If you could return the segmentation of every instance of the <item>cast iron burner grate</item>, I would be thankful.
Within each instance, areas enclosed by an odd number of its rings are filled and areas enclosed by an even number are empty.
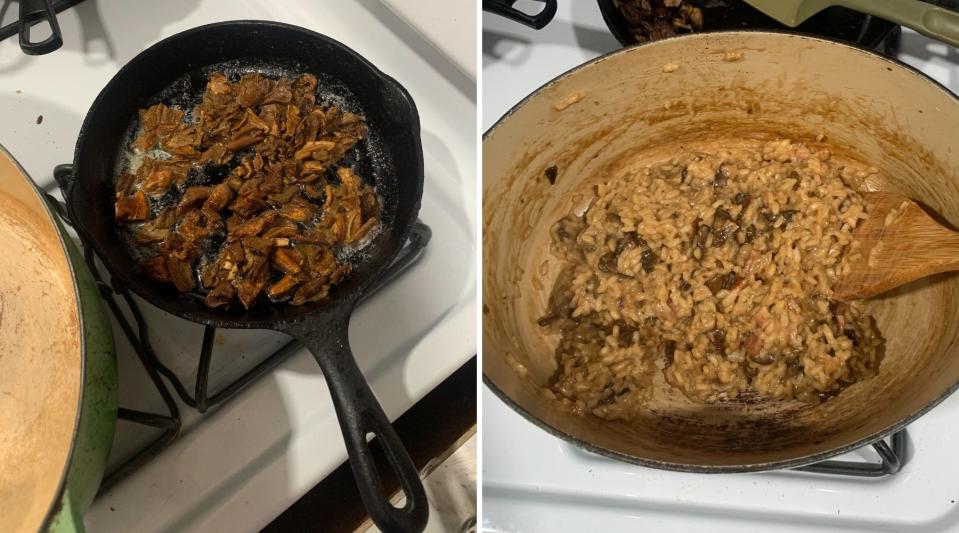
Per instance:
[[[897,474],[907,462],[907,429],[904,428],[891,436],[891,445],[884,440],[879,440],[871,445],[880,457],[880,462],[868,461],[850,461],[828,460],[794,469],[800,471],[840,476],[863,477],[880,477]]]
[[[173,393],[185,404],[202,414],[212,407],[226,402],[271,370],[303,346],[297,341],[291,340],[269,355],[240,377],[216,391],[208,390],[216,327],[205,326],[196,373],[195,385],[192,395],[178,375],[161,361],[151,345],[149,327],[131,293],[117,281],[105,282],[97,266],[97,259],[90,246],[81,238],[85,259],[94,277],[103,298],[166,406],[167,414],[156,413],[120,407],[117,419],[161,430],[160,435],[116,468],[107,472],[100,486],[101,494],[172,443],[178,435],[181,428],[179,409]],[[418,220],[407,242],[381,279],[366,292],[361,301],[376,293],[419,260],[432,236],[430,227]],[[65,223],[72,225],[62,205],[48,195],[51,205]],[[132,325],[121,310],[119,300],[125,303],[133,319]],[[163,378],[172,386],[172,394]]]
[[[7,18],[6,12],[10,9],[14,9],[13,16],[13,22],[0,26],[0,41],[19,34],[20,29],[19,16],[19,2],[14,2],[10,0],[0,0],[0,23]],[[55,13],[59,13],[82,2],[84,0],[53,0],[51,4]]]
[[[797,471],[834,476],[876,478],[894,475],[901,471],[908,459],[908,430],[904,428],[891,435],[888,442],[884,439],[875,442],[870,445],[878,455],[880,461],[869,460],[865,458],[861,460],[826,460],[816,463],[791,469]],[[583,450],[569,443],[569,446],[575,451],[595,458],[594,452]],[[601,460],[613,460],[601,455]],[[769,473],[766,471],[758,473]]]

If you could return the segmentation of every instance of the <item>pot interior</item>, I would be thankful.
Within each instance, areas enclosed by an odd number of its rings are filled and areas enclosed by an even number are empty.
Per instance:
[[[53,221],[27,178],[6,152],[0,149],[0,248],[0,364],[0,507],[0,532],[34,532],[39,530],[56,500],[66,470],[76,425],[80,392],[82,357],[77,300],[69,262]]]
[[[867,304],[887,342],[879,376],[859,382],[816,407],[794,402],[696,404],[658,378],[648,411],[630,423],[605,421],[564,411],[541,392],[555,369],[554,351],[559,336],[545,334],[535,323],[546,309],[548,294],[560,267],[548,252],[549,227],[585,199],[588,189],[625,158],[655,163],[683,152],[783,137],[832,150],[835,159],[856,160],[880,168],[880,178],[869,181],[867,188],[897,190],[927,205],[946,221],[959,222],[959,154],[951,149],[959,119],[959,101],[944,89],[901,64],[854,47],[807,36],[767,32],[699,33],[623,50],[580,67],[540,89],[500,121],[485,137],[483,153],[484,213],[484,374],[489,385],[527,416],[554,433],[618,458],[659,467],[698,470],[754,470],[798,465],[820,459],[885,435],[941,400],[959,382],[959,318],[954,311],[959,283],[956,275],[941,275],[908,285]],[[546,168],[556,166],[555,184],[545,177]]]

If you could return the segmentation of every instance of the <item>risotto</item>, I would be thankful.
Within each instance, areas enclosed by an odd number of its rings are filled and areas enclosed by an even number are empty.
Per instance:
[[[849,247],[856,224],[867,215],[858,186],[874,169],[833,162],[827,150],[812,151],[803,144],[780,140],[749,147],[685,154],[653,166],[621,165],[594,189],[595,197],[583,213],[566,215],[553,226],[551,251],[564,264],[539,325],[561,336],[556,352],[557,369],[550,384],[552,392],[581,412],[611,419],[631,419],[651,396],[653,378],[661,372],[667,383],[698,402],[780,400],[818,403],[850,385],[877,373],[885,342],[861,303],[831,300],[842,257]]]

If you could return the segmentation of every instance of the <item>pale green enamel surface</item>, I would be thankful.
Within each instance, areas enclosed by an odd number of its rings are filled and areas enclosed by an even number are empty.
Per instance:
[[[60,502],[62,506],[59,513],[55,516],[48,529],[50,533],[68,533],[73,532],[82,533],[85,529],[83,522],[82,514],[78,511],[78,507],[72,503],[70,487],[66,487]]]
[[[110,323],[100,299],[100,295],[92,276],[77,249],[58,222],[58,228],[63,236],[76,279],[83,321],[85,368],[80,419],[72,452],[65,490],[61,499],[61,509],[50,524],[49,530],[57,532],[83,531],[82,513],[92,502],[102,477],[114,434],[117,410],[117,382],[115,352]]]

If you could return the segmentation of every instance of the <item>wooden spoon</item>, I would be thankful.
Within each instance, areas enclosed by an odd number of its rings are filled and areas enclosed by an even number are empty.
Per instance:
[[[869,212],[867,218],[859,223],[853,233],[853,243],[841,266],[842,273],[834,289],[834,297],[841,300],[869,298],[910,282],[934,274],[959,269],[959,233],[945,227],[931,217],[917,204],[901,194],[889,192],[868,192],[863,194]]]

